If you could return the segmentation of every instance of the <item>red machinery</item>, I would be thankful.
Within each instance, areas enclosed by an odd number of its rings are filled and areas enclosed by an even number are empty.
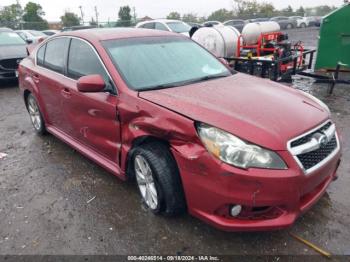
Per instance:
[[[297,67],[301,67],[303,64],[303,57],[304,47],[301,42],[296,43],[292,48],[290,42],[286,41],[289,37],[287,35],[281,32],[262,33],[259,38],[257,43],[252,45],[245,45],[241,34],[238,44],[236,57],[247,57],[251,59],[259,59],[257,60],[266,59],[276,60],[292,56],[298,56]],[[280,61],[280,71],[284,72],[293,67],[293,61],[285,61]]]

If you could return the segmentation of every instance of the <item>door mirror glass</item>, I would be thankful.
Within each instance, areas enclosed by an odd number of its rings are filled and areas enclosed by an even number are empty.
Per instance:
[[[77,86],[78,90],[81,92],[101,92],[103,91],[105,87],[105,83],[104,80],[101,75],[86,75],[88,76],[84,76],[78,79]]]

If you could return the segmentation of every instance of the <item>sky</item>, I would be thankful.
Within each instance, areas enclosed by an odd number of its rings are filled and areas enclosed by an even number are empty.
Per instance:
[[[109,18],[112,21],[116,20],[118,15],[119,6],[129,5],[131,7],[135,7],[136,11],[137,17],[149,16],[153,18],[164,18],[172,11],[176,11],[182,14],[185,13],[194,13],[200,16],[206,16],[216,10],[221,8],[232,9],[232,5],[233,1],[229,0],[146,0],[30,0],[39,4],[40,4],[46,14],[45,17],[48,21],[59,21],[62,14],[67,10],[80,14],[79,6],[82,6],[84,14],[84,21],[90,21],[92,16],[94,16],[94,6],[97,6],[99,17],[99,21],[108,21]],[[301,6],[308,7],[330,4],[331,5],[340,6],[345,0],[285,0],[258,0],[258,2],[272,2],[277,9],[285,8],[290,4],[294,9]],[[0,5],[1,6],[12,4],[16,2],[15,0],[1,0]],[[24,6],[29,0],[20,0],[21,5]]]

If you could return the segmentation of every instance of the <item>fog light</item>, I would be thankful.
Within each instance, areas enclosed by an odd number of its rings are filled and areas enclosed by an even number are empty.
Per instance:
[[[235,217],[239,215],[242,210],[242,206],[240,205],[235,205],[231,207],[230,211],[230,215],[233,217]]]

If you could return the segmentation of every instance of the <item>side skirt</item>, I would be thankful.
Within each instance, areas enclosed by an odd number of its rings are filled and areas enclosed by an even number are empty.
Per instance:
[[[66,134],[55,127],[51,126],[46,126],[47,131],[58,138],[78,151],[83,155],[110,172],[124,181],[126,180],[126,177],[124,173],[117,164],[111,161],[95,151],[94,151],[90,148],[87,147],[76,140],[67,135]]]

